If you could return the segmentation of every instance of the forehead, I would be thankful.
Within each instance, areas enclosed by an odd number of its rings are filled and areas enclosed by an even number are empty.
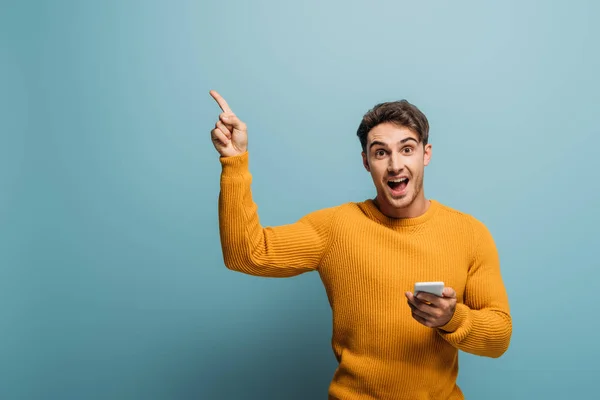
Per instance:
[[[371,130],[367,136],[367,145],[374,141],[380,141],[389,144],[393,144],[410,137],[419,142],[419,137],[417,133],[410,129],[404,126],[400,126],[392,123],[386,122],[376,126]]]

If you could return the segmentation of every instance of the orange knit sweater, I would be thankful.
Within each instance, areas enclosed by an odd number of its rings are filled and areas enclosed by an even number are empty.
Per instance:
[[[462,392],[456,384],[458,369],[458,350],[489,357],[500,357],[507,349],[511,338],[512,326],[507,295],[501,276],[498,255],[493,239],[484,225],[473,217],[450,208],[432,199],[424,215],[407,219],[391,219],[381,213],[371,200],[356,203],[352,202],[310,213],[294,223],[275,227],[262,227],[251,194],[251,177],[247,152],[236,157],[220,157],[222,167],[219,212],[220,234],[225,265],[231,269],[253,275],[272,277],[292,276],[313,270],[318,272],[326,290],[333,316],[332,349],[339,363],[329,388],[329,399],[464,399]],[[413,290],[416,281],[442,281],[457,292],[457,306],[453,317],[446,326],[436,329],[425,327],[413,319],[404,292]]]

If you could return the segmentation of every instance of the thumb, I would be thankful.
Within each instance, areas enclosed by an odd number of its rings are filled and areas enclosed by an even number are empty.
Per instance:
[[[454,289],[450,287],[445,287],[443,290],[443,297],[448,298],[456,298],[456,293]]]

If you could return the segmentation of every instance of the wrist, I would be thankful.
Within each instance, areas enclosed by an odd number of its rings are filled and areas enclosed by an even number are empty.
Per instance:
[[[463,324],[466,319],[468,315],[468,310],[469,310],[467,306],[461,303],[457,303],[452,317],[447,323],[437,328],[446,333],[450,333],[455,331]]]
[[[226,156],[220,155],[219,160],[222,166],[222,177],[231,177],[241,175],[248,171],[249,161],[249,155],[247,151],[242,153],[234,155]]]

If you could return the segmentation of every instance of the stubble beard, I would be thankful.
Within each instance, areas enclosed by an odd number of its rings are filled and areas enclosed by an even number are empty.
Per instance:
[[[388,193],[390,199],[392,200],[391,203],[396,208],[409,208],[415,201],[419,195],[422,191],[423,187],[423,178],[421,174],[421,177],[417,178],[414,184],[414,189],[406,194],[402,196],[398,197],[393,197]]]

